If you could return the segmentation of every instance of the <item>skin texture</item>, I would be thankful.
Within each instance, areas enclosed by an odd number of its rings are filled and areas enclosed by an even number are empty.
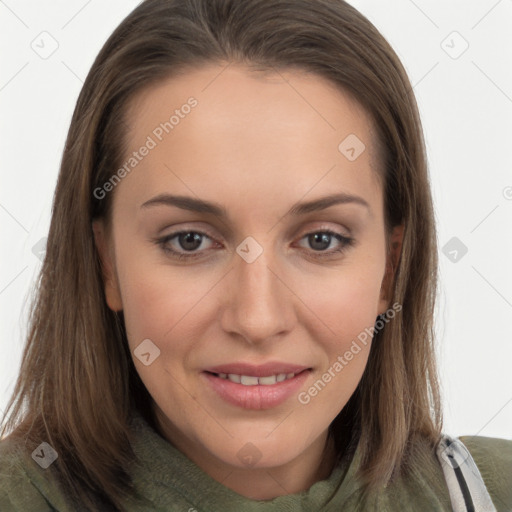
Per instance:
[[[321,77],[291,70],[264,74],[232,63],[229,67],[210,65],[167,80],[138,94],[130,104],[127,119],[130,130],[128,141],[129,154],[143,145],[149,135],[191,96],[199,102],[115,188],[111,231],[99,220],[92,226],[104,269],[107,303],[111,309],[124,312],[130,348],[137,371],[151,395],[160,433],[217,481],[243,495],[259,500],[302,491],[329,475],[333,467],[332,446],[323,459],[328,426],[351,397],[365,369],[370,342],[306,405],[299,403],[296,393],[281,406],[264,410],[247,410],[227,403],[209,388],[201,371],[210,366],[241,361],[259,365],[271,360],[305,365],[313,369],[300,391],[308,390],[365,329],[375,324],[376,316],[390,308],[385,291],[390,282],[392,256],[386,256],[382,189],[376,177],[378,165],[370,118],[355,101]],[[221,220],[210,214],[193,212],[166,205],[140,206],[161,193],[185,195],[219,203],[228,211],[229,219]],[[200,257],[189,261],[174,259],[155,240],[176,232],[187,231],[207,233],[194,247]],[[285,215],[294,204],[339,192],[357,195],[369,203],[369,209],[353,202],[298,216]],[[352,162],[337,147],[349,134],[356,134],[367,148]],[[144,339],[151,339],[161,354],[147,367],[132,353]],[[264,252],[249,264],[235,250],[248,235],[255,239]],[[335,254],[342,243],[332,236],[324,245],[307,236],[327,229],[354,239],[354,244]],[[237,454],[248,442],[259,460],[249,467]],[[166,246],[187,253],[177,236]]]

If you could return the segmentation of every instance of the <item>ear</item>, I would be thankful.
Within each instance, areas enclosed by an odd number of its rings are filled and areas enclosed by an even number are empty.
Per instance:
[[[401,225],[395,226],[391,234],[389,243],[390,245],[386,259],[386,271],[382,283],[379,304],[378,314],[382,314],[389,308],[390,304],[393,282],[394,284],[395,274],[400,260],[403,238],[404,226],[402,223]]]
[[[115,265],[113,256],[113,252],[105,225],[103,219],[93,221],[92,226],[96,248],[100,257],[106,302],[112,311],[120,311],[123,309],[117,275],[115,271]]]

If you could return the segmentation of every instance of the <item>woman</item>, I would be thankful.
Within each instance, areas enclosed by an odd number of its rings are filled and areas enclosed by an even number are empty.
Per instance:
[[[411,86],[397,56],[370,22],[342,0],[145,0],[121,23],[99,54],[81,91],[70,127],[55,196],[48,245],[21,370],[3,428],[1,510],[416,510],[510,510],[511,441],[475,437],[455,440],[443,435],[433,341],[437,261],[435,226],[421,126]]]

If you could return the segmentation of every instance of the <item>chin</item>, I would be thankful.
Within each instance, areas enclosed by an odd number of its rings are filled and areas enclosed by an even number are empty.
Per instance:
[[[287,464],[300,455],[303,451],[303,444],[287,437],[286,439],[278,438],[271,440],[263,436],[260,438],[252,438],[246,437],[242,439],[232,439],[228,448],[219,453],[217,445],[214,455],[229,465],[241,469],[264,469],[282,466]]]

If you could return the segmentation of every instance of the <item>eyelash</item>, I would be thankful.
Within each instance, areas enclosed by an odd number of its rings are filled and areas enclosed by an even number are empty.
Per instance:
[[[165,236],[154,241],[157,245],[161,247],[164,252],[171,257],[180,260],[191,260],[201,257],[201,253],[182,253],[170,248],[167,244],[173,239],[182,234],[194,233],[212,239],[208,234],[200,231],[190,230],[182,230]],[[315,234],[327,234],[337,239],[341,244],[338,249],[328,251],[313,251],[314,257],[319,259],[331,257],[334,255],[344,253],[349,247],[353,246],[355,242],[354,238],[342,235],[332,230],[326,229],[323,229],[307,233],[301,237],[301,240]]]

